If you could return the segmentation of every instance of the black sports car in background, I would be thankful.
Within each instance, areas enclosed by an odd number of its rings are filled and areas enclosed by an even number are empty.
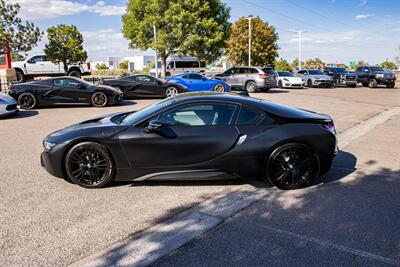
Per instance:
[[[298,109],[254,98],[231,94],[202,92],[178,95],[155,104],[136,112],[118,113],[82,122],[52,133],[43,140],[44,151],[41,155],[41,163],[51,175],[68,179],[82,187],[101,187],[113,180],[121,181],[166,180],[197,180],[239,177],[244,179],[257,178],[265,178],[278,187],[284,189],[292,189],[304,186],[316,177],[329,170],[337,148],[333,121],[329,116]]]
[[[117,79],[103,80],[98,83],[108,85],[120,89],[123,93],[125,98],[153,97],[170,97],[180,93],[186,92],[187,88],[181,84],[169,82],[164,82],[149,75],[139,74],[135,75],[125,76]]]
[[[109,105],[118,104],[123,102],[123,94],[121,91],[109,86],[99,85],[94,85],[78,78],[72,77],[57,77],[48,79],[24,83],[12,84],[9,89],[10,90],[9,95],[16,99],[21,108],[26,109],[31,109],[40,106],[45,106],[61,104],[82,104],[91,105],[97,107],[103,107]]]

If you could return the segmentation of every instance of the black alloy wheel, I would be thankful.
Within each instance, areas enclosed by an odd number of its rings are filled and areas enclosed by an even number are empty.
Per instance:
[[[19,106],[23,109],[32,109],[36,107],[37,105],[37,100],[35,96],[31,93],[27,92],[20,94],[17,101]]]
[[[266,175],[269,182],[278,188],[284,190],[301,188],[305,186],[316,177],[319,171],[319,165],[317,157],[309,147],[305,145],[297,143],[290,143],[281,146],[275,149],[270,156],[267,163],[266,171]]]
[[[105,107],[108,103],[108,99],[106,95],[102,92],[95,92],[91,97],[91,102],[92,106],[97,107]]]
[[[97,143],[91,142],[84,142],[76,145],[69,150],[65,159],[65,168],[68,179],[74,183],[86,188],[97,188],[105,185],[112,180],[114,172],[114,166],[111,158],[105,147]]]

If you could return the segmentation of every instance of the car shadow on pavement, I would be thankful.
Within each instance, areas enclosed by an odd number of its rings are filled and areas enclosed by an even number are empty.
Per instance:
[[[287,93],[291,92],[289,90],[281,89],[270,89],[265,93],[273,93],[271,94],[280,93]]]
[[[0,118],[0,120],[12,120],[25,118],[34,116],[38,114],[39,114],[39,112],[35,110],[19,110],[19,112],[17,113],[6,117]]]
[[[322,184],[299,190],[274,190],[237,212],[231,217],[226,217],[219,223],[202,232],[198,228],[207,223],[192,216],[181,216],[199,209],[191,203],[177,207],[161,215],[156,228],[149,228],[141,233],[133,235],[107,253],[97,258],[97,266],[117,266],[125,264],[126,258],[136,258],[135,266],[211,266],[349,266],[385,266],[400,262],[400,248],[398,244],[400,237],[398,203],[400,203],[400,171],[383,168],[367,172],[358,170],[355,175],[343,176],[343,173],[333,173],[332,183],[329,187]],[[230,205],[222,205],[219,198],[207,203],[205,215],[217,219],[219,214],[224,214],[225,209],[231,209]],[[241,199],[246,193],[250,195],[254,193],[244,189],[228,193],[223,199]],[[176,241],[183,244],[171,243],[171,237],[179,236]],[[144,247],[143,244],[150,244],[151,248]],[[142,249],[147,249],[146,253],[142,255]],[[180,237],[189,237],[183,241]]]

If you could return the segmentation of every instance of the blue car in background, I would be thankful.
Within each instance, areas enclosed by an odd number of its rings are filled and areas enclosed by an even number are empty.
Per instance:
[[[187,72],[168,78],[166,81],[180,84],[186,87],[188,91],[192,92],[205,91],[226,92],[230,92],[230,86],[225,82],[221,80],[210,79],[198,73]]]

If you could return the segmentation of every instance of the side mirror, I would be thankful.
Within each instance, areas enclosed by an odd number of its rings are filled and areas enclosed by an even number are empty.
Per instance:
[[[152,120],[152,122],[151,120],[146,128],[145,127],[145,132],[148,133],[160,133],[162,128],[166,125],[162,122],[158,120]]]

